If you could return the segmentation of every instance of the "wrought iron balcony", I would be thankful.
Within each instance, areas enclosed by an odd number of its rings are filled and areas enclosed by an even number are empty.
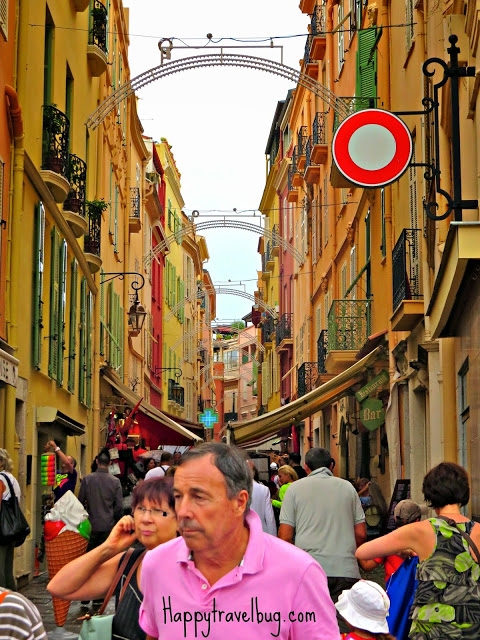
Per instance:
[[[318,362],[305,362],[299,367],[297,375],[297,392],[299,398],[303,396],[314,389],[318,375]]]
[[[312,14],[311,23],[311,34],[313,37],[318,36],[325,36],[325,4],[318,4],[315,8]]]
[[[91,254],[100,258],[101,252],[101,220],[102,216],[100,211],[91,206],[88,209],[88,233],[85,237],[84,242],[84,252]]]
[[[205,409],[205,402],[200,395],[197,398],[197,412],[199,413],[203,413]]]
[[[70,124],[68,117],[53,105],[43,105],[43,130],[42,153],[42,169],[52,171],[65,177],[67,176],[68,165],[69,129]]]
[[[271,251],[272,257],[277,257],[279,254],[280,245],[279,238],[279,227],[278,225],[274,225],[272,229]]]
[[[98,46],[100,50],[107,54],[107,27],[108,15],[106,7],[98,0],[94,0],[91,12],[91,20],[88,44]]]
[[[224,423],[233,422],[237,421],[238,419],[238,412],[225,412],[224,415]]]
[[[273,334],[275,331],[275,325],[274,320],[270,315],[263,320],[262,327],[261,336],[262,340],[262,344],[271,343]]]
[[[321,374],[327,373],[326,372],[325,362],[328,354],[328,331],[324,329],[320,332],[319,337],[317,341],[317,351],[318,369],[318,373]]]
[[[420,300],[424,298],[420,287],[420,270],[419,249],[420,229],[404,229],[401,234],[392,252],[393,292],[393,311],[397,309],[403,300]]]
[[[303,61],[305,70],[306,70],[311,61],[310,58],[310,52],[312,40],[312,36],[309,34],[306,41]]]
[[[296,202],[298,199],[298,190],[294,185],[293,178],[297,175],[293,170],[293,163],[288,169],[287,181],[288,189],[287,198],[288,202]]]
[[[168,379],[168,400],[174,402],[184,408],[184,388],[180,385],[173,379]]]
[[[312,139],[313,145],[322,145],[326,144],[326,112],[317,112],[313,122],[312,133]]]
[[[130,217],[140,218],[140,191],[139,187],[130,187],[131,198],[131,202]]]
[[[70,191],[63,205],[63,210],[75,213],[85,218],[86,214],[85,208],[87,168],[86,163],[76,155],[70,153],[69,158],[67,172],[67,178],[70,184]]]
[[[292,333],[293,313],[284,313],[281,317],[277,325],[276,330],[276,343],[277,347],[283,340],[288,339],[292,339]]]
[[[302,156],[305,155],[305,148],[306,142],[308,138],[307,131],[307,127],[305,126],[301,126],[298,132],[297,143],[297,150],[298,156]]]
[[[292,154],[292,163],[291,167],[292,171],[292,175],[298,172],[297,159],[298,161],[298,150],[297,146],[294,146]]]
[[[312,153],[313,147],[312,136],[307,139],[306,150],[305,169],[304,178],[307,183],[312,184],[318,182],[320,175],[320,166],[314,163],[312,159]]]
[[[352,114],[359,111],[376,107],[378,99],[377,97],[355,97],[342,97],[340,98],[343,102],[348,104],[350,112],[348,115]],[[339,125],[343,121],[344,117],[340,118],[336,110],[335,112],[334,117],[334,126],[333,128],[335,132]]]
[[[328,350],[347,350],[358,351],[364,344],[371,332],[371,300],[353,300],[344,299],[340,300],[334,300],[328,314]]]

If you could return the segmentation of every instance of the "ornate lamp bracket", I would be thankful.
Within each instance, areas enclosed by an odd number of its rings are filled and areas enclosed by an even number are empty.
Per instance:
[[[427,167],[423,177],[429,182],[435,181],[435,191],[447,200],[447,207],[443,215],[434,215],[439,206],[436,201],[424,202],[424,208],[427,216],[433,220],[444,220],[454,212],[455,221],[461,221],[463,209],[478,209],[478,200],[462,200],[460,141],[458,78],[475,77],[475,67],[458,66],[458,54],[460,50],[456,45],[458,37],[452,34],[449,38],[450,46],[447,50],[450,57],[449,63],[437,57],[427,59],[422,66],[422,73],[428,78],[433,78],[436,72],[435,65],[438,65],[443,72],[443,76],[437,83],[433,84],[433,97],[423,97],[422,104],[425,110],[396,112],[395,115],[426,115],[433,112],[434,138],[434,157],[432,163],[411,163],[410,166]],[[441,176],[439,138],[439,91],[449,80],[451,81],[451,113],[453,196],[441,188],[440,177]]]

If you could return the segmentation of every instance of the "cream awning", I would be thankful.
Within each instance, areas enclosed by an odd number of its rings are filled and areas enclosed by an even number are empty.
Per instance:
[[[364,374],[366,367],[370,365],[377,359],[380,347],[376,349],[340,374],[336,376],[324,384],[292,402],[266,414],[242,423],[236,427],[232,425],[236,444],[242,444],[260,440],[263,436],[278,433],[281,429],[302,421],[319,410],[331,404],[353,384],[361,380]]]
[[[143,400],[142,401],[139,408],[143,413],[180,434],[196,442],[202,442],[203,439],[167,416],[157,408]],[[139,396],[133,392],[125,385],[121,382],[120,378],[110,371],[106,371],[103,375],[104,379],[120,393],[123,398],[133,407],[137,405],[140,400]]]

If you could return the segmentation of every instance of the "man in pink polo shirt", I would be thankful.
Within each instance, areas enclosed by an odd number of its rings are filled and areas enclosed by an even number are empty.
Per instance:
[[[182,536],[164,544],[147,553],[142,565],[141,588],[144,598],[140,611],[140,625],[147,634],[147,639],[178,640],[188,638],[209,638],[213,640],[265,640],[271,637],[287,640],[339,640],[335,609],[329,595],[325,574],[318,563],[307,553],[263,532],[259,516],[249,509],[252,486],[251,473],[241,452],[224,444],[210,442],[201,445],[184,454],[174,477],[174,492],[179,530]],[[295,568],[286,575],[285,566]]]

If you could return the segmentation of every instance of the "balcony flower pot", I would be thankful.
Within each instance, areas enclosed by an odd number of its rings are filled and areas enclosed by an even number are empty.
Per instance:
[[[65,163],[63,159],[59,157],[51,157],[46,160],[45,166],[47,170],[50,170],[58,174],[63,175]]]
[[[73,198],[67,198],[67,199],[64,204],[64,210],[69,211],[75,213],[79,213],[81,210],[82,205],[82,201],[80,199],[72,197]]]

